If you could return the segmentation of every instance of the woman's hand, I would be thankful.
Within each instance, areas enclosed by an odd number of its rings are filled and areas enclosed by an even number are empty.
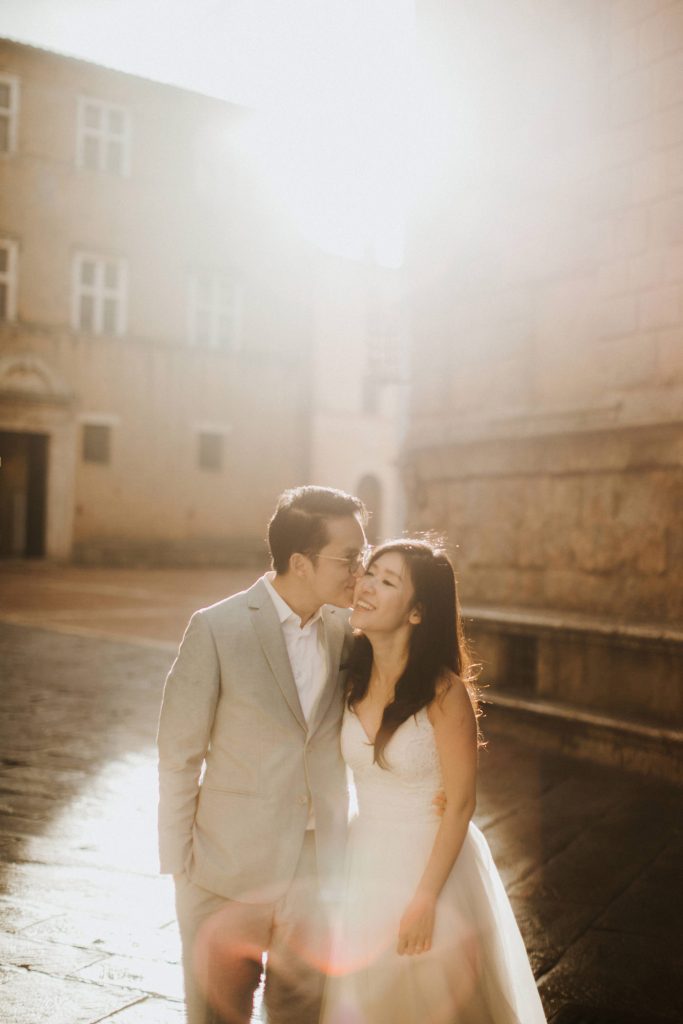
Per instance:
[[[431,948],[432,935],[434,926],[436,906],[436,898],[428,893],[418,892],[407,907],[401,919],[397,947],[397,954],[402,955],[414,955],[426,952]]]

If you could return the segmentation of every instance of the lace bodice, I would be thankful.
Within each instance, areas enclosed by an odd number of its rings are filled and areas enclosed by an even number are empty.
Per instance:
[[[343,721],[341,741],[344,760],[352,770],[360,816],[406,823],[439,820],[431,801],[442,784],[439,760],[433,730],[425,707],[401,724],[385,748],[386,769],[373,762],[373,748],[358,717],[346,708]]]

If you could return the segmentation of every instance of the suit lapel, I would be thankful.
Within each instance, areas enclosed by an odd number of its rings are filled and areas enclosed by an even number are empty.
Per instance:
[[[250,589],[248,605],[251,610],[253,625],[274,676],[283,695],[294,716],[304,730],[308,729],[300,703],[297,689],[291,667],[281,626],[274,606],[263,583],[259,581]]]
[[[337,613],[332,608],[323,608],[323,619],[325,634],[325,644],[327,656],[327,677],[319,699],[316,705],[308,730],[313,733],[323,719],[335,694],[338,694],[340,662],[345,633],[342,615]]]

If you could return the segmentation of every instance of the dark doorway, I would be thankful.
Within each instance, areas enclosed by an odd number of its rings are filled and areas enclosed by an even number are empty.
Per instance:
[[[46,492],[48,437],[44,434],[0,432],[0,558],[42,558],[45,554]]]

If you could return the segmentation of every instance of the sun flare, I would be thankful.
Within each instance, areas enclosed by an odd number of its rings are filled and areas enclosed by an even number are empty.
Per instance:
[[[240,127],[240,144],[261,179],[266,182],[301,233],[323,250],[354,258],[366,258],[388,267],[399,267],[403,257],[404,231],[411,179],[411,124],[414,114],[414,29],[412,3],[376,0],[359,9],[356,4],[325,4],[325,15],[336,32],[317,25],[318,51],[310,45],[315,26],[309,25],[310,34],[288,42],[295,73],[281,80],[285,86]]]

